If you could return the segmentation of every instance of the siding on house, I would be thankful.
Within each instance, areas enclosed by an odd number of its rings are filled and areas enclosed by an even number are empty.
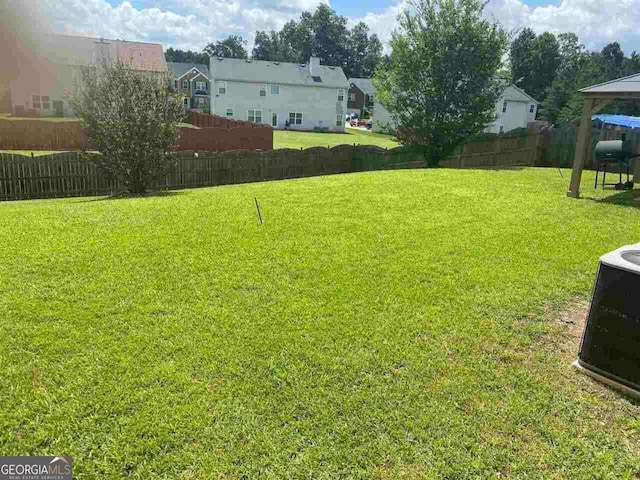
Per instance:
[[[73,116],[68,101],[68,96],[81,77],[81,68],[102,62],[117,59],[129,64],[137,70],[148,72],[166,72],[167,68],[162,46],[158,44],[153,44],[61,35],[45,35],[34,39],[29,48],[23,48],[17,63],[17,71],[9,85],[12,112],[16,115],[51,116]]]
[[[209,70],[207,66],[202,64],[193,64],[169,62],[167,64],[171,77],[171,83],[175,90],[182,96],[183,102],[186,108],[203,111],[209,109],[210,84],[209,77]]]
[[[522,90],[512,85],[508,85],[500,99],[496,103],[495,110],[497,119],[484,130],[488,133],[505,133],[518,128],[526,128],[529,122],[536,120],[538,106],[538,102]]]
[[[210,63],[211,91],[211,107],[212,113],[230,118],[269,125],[277,129],[284,129],[286,121],[291,120],[289,128],[293,130],[344,132],[345,117],[349,84],[341,68],[320,65],[319,59],[313,59],[307,64],[300,64],[232,59],[219,59],[213,56]]]
[[[356,78],[350,78],[349,80],[350,86],[348,103],[347,105],[349,113],[357,113],[362,118],[374,115],[373,114],[375,103],[375,89],[370,79]]]

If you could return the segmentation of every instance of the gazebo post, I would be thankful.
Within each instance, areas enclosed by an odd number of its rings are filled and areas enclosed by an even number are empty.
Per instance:
[[[576,147],[571,178],[569,189],[567,193],[568,197],[578,198],[581,179],[585,158],[590,151],[590,144],[592,128],[592,115],[596,113],[613,101],[613,98],[596,98],[583,95],[583,110],[579,129],[576,143]]]
[[[595,100],[584,96],[583,105],[583,109],[577,139],[575,152],[569,189],[567,196],[575,198],[579,198],[579,190],[584,163],[584,158],[588,149],[588,144],[590,140],[592,127],[591,118]]]

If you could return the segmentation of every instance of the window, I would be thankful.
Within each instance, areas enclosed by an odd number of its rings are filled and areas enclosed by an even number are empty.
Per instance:
[[[195,84],[196,84],[196,88],[195,89],[199,91],[205,91],[207,90],[206,86],[206,82],[202,81],[196,81]]]
[[[505,100],[503,103],[502,111],[504,114],[507,110],[507,103],[509,103]]]
[[[178,87],[178,80],[174,80],[174,87],[177,91]]]
[[[504,133],[504,126],[501,125],[499,128],[499,132],[500,134]]]
[[[368,105],[373,107],[375,98],[373,94],[368,96]]]
[[[234,110],[231,108],[227,108],[226,111],[226,117],[233,117],[234,113]]]
[[[345,90],[343,89],[339,89],[338,92],[338,102],[340,102],[344,101],[345,94]]]
[[[50,100],[49,96],[42,96],[41,98],[42,108],[47,110],[51,108],[50,104]]]
[[[249,122],[256,123],[262,123],[262,111],[260,110],[248,110],[248,114],[247,118]]]
[[[535,105],[533,104],[530,105],[529,113],[534,113]]]
[[[279,95],[280,93],[280,89],[279,85],[271,85],[271,94],[274,95]]]
[[[41,107],[40,96],[38,95],[32,95],[32,108],[36,109],[40,109]]]
[[[356,100],[356,94],[354,93],[349,93],[349,101],[351,102],[355,102]]]
[[[303,114],[301,113],[289,113],[289,121],[290,125],[302,125],[303,119]]]
[[[272,113],[272,125],[273,127],[277,127],[278,125],[278,114],[276,113]]]
[[[226,82],[218,82],[218,93],[219,95],[223,95],[226,94]]]
[[[259,96],[264,97],[266,96],[267,89],[266,85],[261,85],[260,90]]]
[[[183,104],[185,108],[189,108],[189,100],[188,98],[184,98],[183,100]]]
[[[182,85],[183,89],[188,89],[189,87],[189,81],[187,80],[183,80]]]
[[[339,114],[336,118],[336,125],[337,127],[341,127],[344,126],[344,120],[343,115]]]

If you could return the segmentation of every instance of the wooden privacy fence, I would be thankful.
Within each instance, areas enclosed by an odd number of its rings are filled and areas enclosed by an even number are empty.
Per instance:
[[[0,150],[79,150],[88,144],[85,133],[78,121],[13,120],[0,119]],[[273,129],[268,126],[255,126],[247,122],[237,122],[210,128],[197,128],[181,127],[176,151],[198,150],[215,151],[225,151],[242,149],[269,150],[273,149]]]
[[[11,150],[79,150],[87,143],[85,134],[78,121],[15,120],[0,119],[0,149]]]
[[[160,189],[173,189],[230,184],[386,169],[420,168],[425,165],[421,151],[404,147],[387,150],[373,146],[340,145],[332,148],[317,147],[304,150],[283,149],[270,151],[186,152],[174,152],[174,167],[154,187]],[[33,157],[11,154],[0,154],[0,200],[97,195],[103,195],[123,191],[122,185],[110,179],[93,163],[84,159],[76,151]],[[463,153],[445,162],[445,166],[480,167],[509,166],[522,163],[505,156],[506,165],[496,165],[503,152]],[[512,154],[519,152],[517,144],[501,143],[511,149]],[[527,141],[525,141],[525,159],[529,158]],[[480,165],[480,158],[485,158],[487,165]]]
[[[577,128],[572,126],[565,126],[567,127],[555,128],[543,134],[544,154],[540,162],[536,165],[569,168],[573,165],[577,135]],[[626,139],[634,144],[634,153],[640,153],[640,130],[624,129],[611,129],[607,128],[603,129],[593,128],[591,136],[591,143],[587,153],[587,159],[584,165],[584,169],[595,169],[593,154],[596,143],[602,140],[620,140],[624,132],[626,135]]]
[[[440,164],[445,167],[456,168],[476,168],[520,166],[530,166],[537,165],[543,154],[543,138],[532,130],[524,134],[491,136],[476,138],[457,149],[451,157]]]

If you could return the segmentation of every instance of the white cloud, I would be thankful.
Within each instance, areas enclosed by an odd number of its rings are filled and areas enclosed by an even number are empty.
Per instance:
[[[47,14],[57,31],[109,38],[159,42],[165,45],[183,49],[200,50],[210,41],[222,38],[229,34],[240,34],[251,43],[256,30],[279,29],[290,19],[297,18],[303,10],[313,10],[320,3],[329,3],[325,0],[276,0],[259,2],[255,0],[165,0],[160,8],[136,8],[128,1],[123,1],[114,6],[104,0],[40,0],[42,4],[42,11]]]
[[[327,0],[171,0],[142,2],[142,5],[159,5],[158,7],[136,8],[128,1],[112,0],[113,6],[105,0],[40,0],[43,11],[47,13],[58,30],[105,37],[155,41],[178,48],[200,50],[209,41],[221,38],[229,34],[240,34],[251,43],[256,30],[279,29],[286,21],[298,17],[303,10],[313,10],[320,3],[331,3]],[[509,31],[528,26],[539,32],[547,30],[555,33],[573,31],[588,48],[598,49],[610,41],[618,40],[627,54],[640,48],[640,0],[560,0],[559,4],[530,7],[521,0],[491,0],[486,11],[487,16],[498,19]],[[408,0],[390,0],[391,5],[381,13],[372,13],[349,19],[350,25],[362,20],[385,42],[389,41],[392,31],[397,25],[397,16],[408,4]]]
[[[531,7],[520,0],[490,0],[485,11],[486,16],[498,20],[508,32],[528,26],[538,33],[549,31],[554,33],[573,32],[577,34],[582,42],[590,49],[600,49],[607,43],[618,40],[627,54],[634,50],[640,50],[640,0],[561,0],[559,4]],[[396,3],[381,13],[375,14],[371,13],[359,18],[350,19],[352,23],[362,20],[385,42],[389,40],[391,33],[397,26],[397,15],[409,4],[407,0]]]

